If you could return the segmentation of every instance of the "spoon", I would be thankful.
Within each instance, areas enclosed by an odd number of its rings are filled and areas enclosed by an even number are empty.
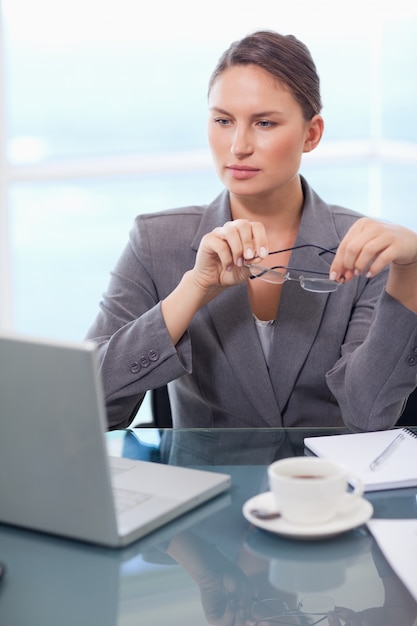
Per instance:
[[[264,520],[276,519],[281,517],[281,513],[277,511],[270,511],[263,509],[252,509],[250,512],[253,516],[259,519]]]

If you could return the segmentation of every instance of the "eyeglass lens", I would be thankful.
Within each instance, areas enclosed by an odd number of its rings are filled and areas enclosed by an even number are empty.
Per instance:
[[[300,284],[302,288],[308,291],[325,293],[332,292],[336,291],[339,285],[337,282],[329,279],[311,278],[300,277]]]
[[[287,280],[295,280],[299,282],[302,288],[310,292],[327,293],[336,291],[339,285],[336,281],[325,278],[309,277],[300,276],[300,278],[292,277],[288,274],[283,274],[275,270],[262,267],[263,266],[251,265],[250,264],[249,269],[252,277],[261,279],[272,284],[282,284]]]

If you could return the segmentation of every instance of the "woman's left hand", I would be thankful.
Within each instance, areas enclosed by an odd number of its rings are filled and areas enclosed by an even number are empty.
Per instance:
[[[355,276],[365,273],[370,277],[374,276],[383,270],[387,265],[394,264],[400,266],[410,266],[410,270],[417,271],[417,233],[404,227],[364,217],[355,222],[343,239],[338,249],[330,270],[331,277],[337,280],[347,282]]]

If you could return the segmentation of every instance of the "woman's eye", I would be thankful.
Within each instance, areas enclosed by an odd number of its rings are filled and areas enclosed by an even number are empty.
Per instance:
[[[276,125],[274,124],[276,123],[266,120],[260,120],[258,123],[259,126],[263,128],[269,128]]]
[[[216,118],[215,117],[214,122],[222,126],[225,126],[229,124],[231,122],[227,119],[223,118]]]

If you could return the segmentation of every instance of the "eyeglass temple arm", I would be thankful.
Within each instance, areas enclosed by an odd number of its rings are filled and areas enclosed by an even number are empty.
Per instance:
[[[274,266],[270,268],[266,268],[264,269],[269,270],[284,269],[290,271],[294,271],[307,273],[323,275],[328,277],[328,273],[315,270],[308,270],[304,268],[299,268],[291,266]]]
[[[314,244],[304,244],[296,246],[295,246],[284,249],[269,252],[268,254],[271,255],[276,254],[282,252],[290,251],[303,248],[310,247],[316,248],[320,250],[321,250],[320,255],[326,253],[330,253],[334,255],[336,254],[337,247],[336,246],[336,250],[332,249],[328,249],[324,247]]]

